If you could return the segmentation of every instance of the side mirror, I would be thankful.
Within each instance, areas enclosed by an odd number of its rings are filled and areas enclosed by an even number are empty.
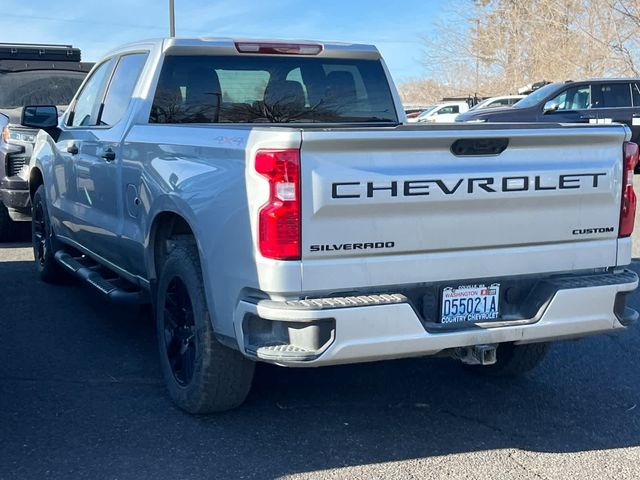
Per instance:
[[[21,125],[27,127],[43,129],[53,128],[58,126],[58,112],[56,106],[25,106],[22,112]]]
[[[547,102],[546,102],[543,108],[543,112],[544,114],[557,111],[559,108],[559,104],[553,101],[549,101]]]

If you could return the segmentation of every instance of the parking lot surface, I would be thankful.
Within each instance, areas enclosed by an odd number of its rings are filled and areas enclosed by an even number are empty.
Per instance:
[[[49,286],[38,281],[32,265],[32,254],[26,244],[0,245],[0,479],[134,479],[309,478],[326,479],[361,478],[421,478],[628,479],[640,478],[640,329],[556,344],[542,366],[526,378],[509,381],[481,378],[468,373],[455,362],[444,359],[414,359],[382,363],[307,370],[289,370],[261,365],[249,400],[239,410],[205,417],[192,417],[175,408],[165,393],[156,356],[153,321],[140,309],[109,304],[87,287],[71,282],[63,286]],[[638,295],[633,296],[632,306],[640,308]]]

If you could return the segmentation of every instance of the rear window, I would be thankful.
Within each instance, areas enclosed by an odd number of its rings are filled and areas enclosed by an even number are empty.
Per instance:
[[[397,122],[397,116],[385,73],[379,61],[367,60],[240,55],[236,56],[167,56],[163,65],[150,116],[150,123],[344,123]]]

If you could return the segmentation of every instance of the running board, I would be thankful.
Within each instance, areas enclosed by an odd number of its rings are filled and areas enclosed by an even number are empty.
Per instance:
[[[149,303],[149,295],[145,290],[139,289],[130,291],[116,284],[124,284],[125,280],[117,277],[115,273],[109,271],[115,278],[106,278],[99,272],[108,270],[96,263],[89,266],[82,263],[83,261],[87,261],[89,257],[74,257],[63,250],[55,252],[55,260],[64,268],[75,276],[84,281],[96,289],[108,299],[114,302],[128,304],[144,304]]]

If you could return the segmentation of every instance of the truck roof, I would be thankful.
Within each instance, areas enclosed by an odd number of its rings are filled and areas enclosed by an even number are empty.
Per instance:
[[[375,45],[329,41],[295,40],[217,37],[184,38],[172,37],[167,37],[144,40],[124,45],[109,52],[107,57],[121,52],[144,46],[160,48],[166,52],[170,50],[179,50],[185,52],[192,49],[194,54],[204,48],[217,50],[227,55],[241,55],[235,45],[240,44],[289,45],[320,45],[322,49],[318,56],[380,59],[380,54]]]

